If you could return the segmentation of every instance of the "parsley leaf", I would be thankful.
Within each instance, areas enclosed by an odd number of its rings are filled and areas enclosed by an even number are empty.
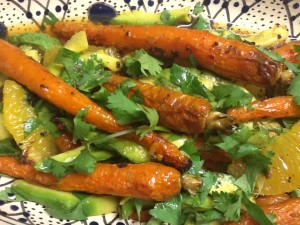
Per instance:
[[[134,77],[137,77],[143,74],[143,75],[148,76],[154,76],[158,74],[162,71],[162,67],[163,63],[155,58],[151,56],[142,49],[141,50],[137,50],[131,55],[126,57],[125,60],[125,64],[127,68],[126,72],[130,75]]]
[[[183,146],[180,147],[180,150],[185,152],[186,153],[191,156],[193,155],[197,155],[199,153],[199,149],[194,143],[192,140],[188,140],[184,142]]]
[[[249,104],[252,100],[253,96],[252,94],[246,92],[238,86],[236,85],[229,85],[219,84],[219,85],[213,87],[212,93],[216,96],[215,97],[218,102],[218,103],[217,107],[220,109],[224,109],[232,107],[244,106]]]

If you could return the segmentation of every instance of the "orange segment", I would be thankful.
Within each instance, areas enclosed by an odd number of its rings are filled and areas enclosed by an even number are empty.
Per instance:
[[[4,84],[3,93],[3,122],[5,126],[10,133],[18,144],[23,153],[29,161],[37,162],[43,159],[56,154],[58,151],[54,141],[54,137],[47,133],[47,131],[41,128],[39,128],[33,131],[25,138],[24,131],[24,122],[29,118],[36,118],[37,116],[33,107],[28,104],[27,100],[26,91],[22,87],[14,81],[6,80]]]
[[[276,195],[281,194],[292,191],[300,187],[300,120],[292,128],[292,129],[281,135],[272,143],[267,146],[267,150],[272,150],[275,154],[272,160],[272,165],[270,168],[270,177],[261,176],[257,182],[257,193],[264,195]]]

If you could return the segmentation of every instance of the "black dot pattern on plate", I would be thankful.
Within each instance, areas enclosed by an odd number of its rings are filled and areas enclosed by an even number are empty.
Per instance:
[[[72,20],[75,16],[77,20],[84,21],[91,19],[104,22],[121,12],[131,10],[140,10],[150,12],[160,12],[166,9],[172,9],[190,6],[192,10],[197,1],[195,0],[184,0],[180,1],[166,0],[59,0],[43,1],[21,0],[0,0],[0,38],[5,37],[10,32],[35,30],[44,28],[45,22],[45,18],[52,14],[56,16],[59,20]],[[261,30],[269,28],[278,23],[286,25],[289,30],[291,39],[300,39],[300,4],[299,0],[199,0],[204,6],[203,16],[213,21],[219,21],[224,22],[229,27],[233,25]],[[140,224],[131,220],[120,220],[116,214],[112,214],[89,218],[85,222],[76,221],[60,220],[48,215],[45,211],[45,207],[35,203],[29,202],[16,202],[6,203],[0,200],[0,206],[1,216],[5,216],[5,220],[11,224],[20,225],[89,225],[119,225]],[[0,176],[0,191],[11,184],[12,179]],[[16,24],[21,24],[21,26],[16,26]],[[9,197],[14,198],[14,196]]]

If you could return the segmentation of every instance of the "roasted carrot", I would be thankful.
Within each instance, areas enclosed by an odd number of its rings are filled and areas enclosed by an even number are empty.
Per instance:
[[[287,200],[279,203],[263,206],[262,207],[263,211],[267,214],[275,214],[276,216],[275,221],[277,225],[299,225],[300,217],[300,198],[291,198]],[[224,224],[226,225],[259,225],[259,223],[258,223],[252,219],[249,215],[244,215],[241,221],[239,222],[228,222]]]
[[[131,126],[125,126],[119,125],[113,115],[93,102],[87,97],[81,93],[76,89],[69,85],[59,78],[53,75],[41,65],[25,55],[20,49],[0,39],[0,49],[5,49],[5,51],[0,51],[0,72],[26,86],[30,90],[42,98],[63,109],[74,116],[82,108],[90,108],[86,117],[85,116],[86,121],[95,125],[102,130],[113,133],[131,128]],[[171,165],[182,171],[187,169],[191,166],[191,162],[189,158],[181,153],[177,147],[155,133],[153,132],[147,134],[144,138],[140,140],[140,137],[134,133],[129,134],[124,137],[137,141],[150,150],[154,158],[160,161],[164,161],[166,164]],[[15,66],[17,62],[19,66]]]
[[[183,94],[160,86],[156,86],[149,84],[139,82],[135,81],[137,85],[135,89],[137,88],[143,96],[143,104],[149,107],[156,109],[159,115],[159,121],[160,125],[164,126],[177,131],[184,132],[188,134],[196,134],[203,133],[206,126],[206,122],[208,117],[211,110],[211,106],[209,102],[205,99],[188,95]],[[104,84],[104,87],[110,91],[114,91],[120,83],[130,78],[114,75],[110,78],[108,83]]]
[[[194,56],[201,67],[208,69],[220,75],[232,80],[247,83],[252,83],[261,86],[267,86],[274,85],[280,76],[281,65],[268,57],[253,46],[238,41],[217,36],[205,30],[198,30],[168,26],[140,26],[96,25],[89,23],[65,22],[58,22],[53,26],[52,31],[63,38],[68,39],[76,32],[85,30],[90,43],[96,45],[113,46],[123,51],[129,52],[138,49],[144,49],[153,55],[160,57],[180,59],[178,61],[187,60],[190,55]]]
[[[164,201],[179,193],[181,188],[181,181],[180,174],[176,169],[156,163],[128,164],[109,164],[105,163],[97,164],[96,169],[89,175],[74,173],[68,175],[57,181],[53,175],[37,171],[31,166],[27,164],[22,164],[12,157],[0,157],[0,173],[14,177],[23,179],[29,182],[37,183],[66,191],[81,191],[96,194],[108,194],[112,195],[134,197],[160,201]]]
[[[296,63],[299,64],[300,62],[300,58],[299,60],[300,54],[300,53],[295,51],[294,49],[294,45],[296,45],[300,46],[300,41],[293,41],[295,42],[290,42],[278,48],[273,50],[273,51],[278,53],[282,56],[288,61],[292,63]]]
[[[59,136],[55,138],[55,143],[58,148],[60,152],[63,152],[74,149],[80,146],[79,143],[73,143],[73,137],[70,133],[66,132],[64,132]]]
[[[246,107],[242,107],[232,108],[227,111],[228,114],[236,119],[236,121],[240,123],[250,121],[267,118],[272,118],[270,119],[279,118],[300,117],[300,106],[299,106],[293,102],[293,96],[277,96],[279,97],[268,98],[270,99],[259,100],[252,102],[251,105],[254,109],[249,109]]]

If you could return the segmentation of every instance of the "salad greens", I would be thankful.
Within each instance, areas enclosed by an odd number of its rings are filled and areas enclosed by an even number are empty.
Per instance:
[[[28,91],[27,100],[37,113],[37,118],[29,118],[23,122],[25,138],[38,128],[42,128],[47,131],[44,135],[51,135],[57,137],[66,132],[72,133],[72,143],[81,145],[72,150],[49,157],[35,163],[35,168],[40,171],[52,174],[59,179],[73,172],[89,174],[94,170],[98,162],[125,162],[139,163],[151,161],[151,155],[144,147],[121,138],[125,133],[136,132],[142,138],[153,130],[158,131],[171,142],[178,145],[181,151],[192,159],[192,167],[182,175],[183,191],[165,202],[156,202],[133,198],[122,199],[119,206],[121,217],[128,218],[136,211],[139,220],[144,209],[153,217],[149,220],[148,225],[167,223],[174,225],[191,224],[207,224],[211,222],[238,221],[245,212],[262,225],[274,225],[274,215],[266,215],[254,201],[255,187],[258,176],[268,171],[274,153],[264,148],[273,139],[269,134],[274,132],[273,128],[258,122],[245,123],[235,127],[231,134],[224,134],[218,131],[207,130],[203,137],[205,145],[200,147],[196,144],[199,137],[180,134],[158,126],[159,116],[156,110],[143,105],[144,99],[131,78],[123,82],[113,91],[108,91],[104,85],[113,74],[107,68],[102,58],[92,52],[86,60],[81,57],[87,52],[75,52],[64,47],[59,40],[42,33],[25,33],[11,36],[8,40],[16,46],[28,45],[46,55],[57,47],[57,53],[49,64],[60,68],[58,76],[112,113],[120,125],[137,124],[136,128],[112,134],[108,134],[99,130],[93,125],[85,121],[89,108],[82,108],[74,117],[33,95]],[[207,99],[215,110],[226,112],[227,108],[242,106],[251,109],[250,102],[257,97],[243,87],[219,78],[206,71],[199,71],[192,55],[190,57],[192,68],[180,66],[174,63],[168,69],[164,63],[140,49],[117,60],[125,62],[121,72],[132,78],[142,80],[190,95]],[[74,193],[65,193],[35,186],[22,181],[15,181],[12,187],[0,192],[0,200],[9,201],[8,193],[15,193],[13,201],[32,200],[44,205],[48,213],[57,218],[83,220],[89,216],[109,212],[103,211],[91,212],[91,208],[99,207],[101,203],[111,205],[110,211],[116,211],[116,198],[107,201],[99,200],[97,196]],[[238,177],[225,171],[207,171],[202,155],[214,149],[221,149],[234,162],[240,160],[244,166]],[[300,84],[300,65],[289,63],[282,56],[261,47],[257,48],[276,61],[281,62],[296,75],[286,92],[294,97],[295,103],[300,104],[300,92],[297,88]],[[0,141],[0,154],[20,158],[25,157],[16,142],[10,137]],[[52,192],[56,196],[63,196],[74,203],[70,206],[42,197],[38,194],[33,195],[23,190],[26,185],[39,193]],[[198,2],[192,13],[199,19],[192,25],[193,29],[211,30],[210,25],[201,15],[205,8]],[[235,34],[222,31],[212,31],[224,37],[242,41],[241,37]],[[296,121],[278,120],[284,125],[279,125],[278,134],[290,126]],[[160,14],[160,20],[167,25],[172,15],[169,11],[165,11]],[[58,20],[50,13],[46,22],[51,25]],[[296,46],[295,51],[300,52],[300,47]]]

